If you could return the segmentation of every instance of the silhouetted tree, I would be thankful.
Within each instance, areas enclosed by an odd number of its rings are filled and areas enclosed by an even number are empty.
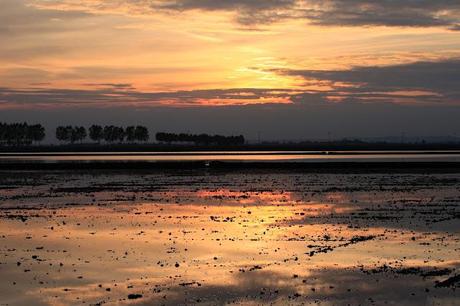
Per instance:
[[[157,141],[162,143],[165,142],[171,142],[169,141],[168,140],[167,134],[162,132],[158,132],[155,137]]]
[[[136,140],[136,134],[135,136],[136,128],[137,127],[132,126],[128,126],[125,130],[126,139],[128,142],[132,142]]]
[[[100,143],[100,142],[103,138],[103,129],[101,126],[97,125],[92,125],[89,129],[89,135],[91,139],[92,140],[97,142]]]
[[[160,142],[164,142],[168,143],[175,142],[191,142],[197,144],[208,145],[212,144],[219,145],[241,145],[245,143],[244,136],[241,135],[237,136],[227,136],[215,135],[201,134],[197,135],[180,133],[182,134],[166,133],[160,133],[162,132],[156,134],[156,140]]]
[[[42,142],[46,135],[45,130],[45,128],[40,124],[35,124],[30,127],[31,131],[30,132],[30,138],[31,138],[33,142]]]
[[[123,128],[121,127],[117,127],[112,125],[110,126],[105,126],[103,131],[104,139],[105,141],[110,143],[117,142],[123,142],[125,137],[125,133]]]
[[[78,134],[77,129],[72,127],[70,131],[70,141],[72,144],[76,142],[77,141],[79,137]]]
[[[103,130],[103,139],[107,142],[113,142],[115,141],[114,130],[115,127],[113,126],[105,126]]]
[[[39,142],[43,140],[45,136],[45,130],[43,126],[39,124],[31,125],[24,123],[13,123],[9,124],[5,123],[0,123],[0,145],[13,145],[17,146],[20,145],[29,145],[35,142]]]
[[[76,136],[76,140],[82,142],[87,136],[87,132],[85,127],[81,126],[79,127],[75,127],[74,129]]]
[[[70,136],[67,132],[67,131],[66,127],[60,126],[59,125],[56,129],[55,135],[57,140],[63,142],[67,142],[70,140]]]
[[[89,135],[92,140],[99,142],[103,140],[109,143],[116,143],[114,142],[122,143],[125,139],[130,142],[137,141],[148,141],[149,137],[149,132],[147,128],[143,126],[130,126],[125,129],[122,127],[111,125],[102,127],[97,125],[92,125],[89,129]],[[74,143],[78,141],[82,141],[88,136],[85,127],[59,126],[56,130],[56,138],[60,141]]]
[[[125,137],[125,132],[123,128],[121,127],[115,127],[115,130],[116,140],[121,143],[122,142],[124,141]]]
[[[134,133],[134,139],[138,141],[142,141],[144,142],[149,140],[150,136],[149,137],[149,132],[147,128],[143,126],[136,126]]]
[[[69,142],[73,144],[77,141],[81,142],[86,138],[87,134],[86,130],[84,127],[80,126],[81,127],[75,126],[77,127],[69,126],[60,126],[56,128],[56,138],[60,141]]]

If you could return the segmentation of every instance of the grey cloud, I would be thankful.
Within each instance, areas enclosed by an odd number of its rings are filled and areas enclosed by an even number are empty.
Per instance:
[[[266,101],[283,99],[298,104],[311,105],[329,105],[331,100],[339,99],[344,103],[405,103],[460,105],[460,58],[434,62],[418,62],[400,65],[386,66],[357,67],[346,70],[295,70],[283,69],[274,71],[280,74],[303,78],[310,83],[329,84],[332,89],[322,90],[297,90],[277,88],[266,89],[244,88],[200,90],[165,92],[144,92],[136,90],[131,84],[91,83],[91,89],[60,89],[46,88],[24,89],[0,88],[0,98],[4,106],[25,105],[33,106],[54,105],[63,107],[85,105],[91,105],[95,107],[111,105],[128,105],[132,103],[151,107],[167,104],[171,106],[188,106],[199,105],[202,100],[211,100],[219,101],[223,104],[236,104],[243,101],[255,100]],[[52,76],[46,71],[31,69],[12,71],[5,75],[12,79],[16,76],[28,76],[29,83],[45,82],[57,78],[73,78],[83,75],[100,76],[127,73],[123,70],[84,67],[67,73]],[[132,73],[156,73],[155,69],[144,68],[137,71],[128,71]]]
[[[266,0],[262,1],[258,0],[193,0],[178,0],[176,1],[165,1],[165,3],[160,5],[161,7],[169,9],[186,10],[194,9],[211,10],[233,10],[237,9],[248,10],[266,10],[273,9],[288,8],[295,4],[296,0]]]
[[[187,0],[179,0],[152,6],[157,8],[180,11],[193,10],[204,10],[213,11],[218,10],[233,11],[237,13],[236,21],[246,25],[265,23],[270,23],[291,18],[304,19],[314,24],[328,26],[392,26],[415,27],[446,27],[454,30],[458,29],[460,22],[460,5],[459,1],[443,0],[436,1],[426,0],[411,0],[405,1],[383,0],[331,0],[327,1],[319,0],[272,0],[268,1],[246,0],[233,1],[229,0],[214,1],[208,0],[197,1]]]
[[[281,89],[256,89],[250,88],[203,90],[164,92],[142,92],[133,90],[130,84],[92,84],[101,87],[91,90],[67,89],[45,89],[38,88],[19,90],[21,89],[0,88],[0,108],[2,105],[13,106],[29,106],[33,107],[48,106],[64,107],[75,106],[85,106],[102,107],[112,105],[124,106],[133,103],[138,105],[153,106],[160,106],[164,102],[168,102],[172,107],[177,106],[187,106],[199,105],[199,100],[206,99],[216,99],[229,102],[230,105],[237,100],[244,100],[266,98],[272,98],[289,97],[291,90]]]
[[[444,0],[435,1],[427,0],[411,0],[405,1],[383,0],[338,0],[324,1],[312,0],[308,3],[317,5],[315,9],[310,8],[305,11],[306,15],[314,24],[325,25],[352,26],[397,26],[420,27],[443,26],[454,28],[457,27],[460,20],[460,4],[458,1]]]
[[[241,24],[249,26],[259,24],[263,24],[272,23],[288,17],[287,11],[289,11],[297,5],[297,0],[267,0],[263,1],[253,0],[221,0],[217,1],[213,0],[178,0],[176,1],[165,1],[165,3],[152,5],[153,8],[172,11],[204,10],[205,11],[231,11],[236,12],[236,21]]]
[[[24,0],[4,0],[0,12],[0,35],[21,31],[55,31],[66,28],[66,24],[60,24],[58,28],[52,23],[43,21],[62,18],[68,19],[80,18],[91,15],[84,11],[94,13],[98,11],[111,10],[116,11],[117,8],[123,8],[123,13],[128,9],[135,13],[154,14],[160,11],[167,12],[181,12],[194,10],[209,11],[225,11],[234,13],[236,22],[245,26],[251,26],[276,22],[289,19],[299,19],[313,24],[325,26],[391,26],[414,27],[444,27],[455,31],[460,29],[460,1],[448,0],[407,0],[403,1],[385,0],[268,0],[261,1],[257,0],[162,0],[158,1],[146,0],[131,1],[123,0],[108,3],[104,1],[86,4],[83,0],[81,3],[72,2],[71,11],[53,10],[53,4],[59,4],[64,0],[57,0],[46,2],[35,1],[45,5],[46,9],[26,6]]]
[[[379,100],[383,98],[390,100],[396,98],[403,99],[409,97],[392,92],[409,91],[422,91],[427,93],[416,97],[420,102],[451,103],[460,103],[460,90],[458,84],[460,84],[460,59],[449,59],[449,60],[433,62],[418,62],[406,64],[387,66],[359,67],[352,68],[348,70],[278,70],[279,73],[288,75],[301,77],[307,80],[325,81],[331,83],[335,90],[324,93],[322,95],[336,95],[355,100],[370,99]],[[351,87],[344,87],[340,85],[344,83],[355,85]]]

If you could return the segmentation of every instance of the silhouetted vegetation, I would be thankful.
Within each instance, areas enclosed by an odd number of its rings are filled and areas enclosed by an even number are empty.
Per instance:
[[[89,135],[90,139],[96,142],[100,143],[103,138],[103,127],[98,125],[92,125],[89,129]]]
[[[241,145],[245,143],[245,139],[243,135],[235,136],[223,136],[219,135],[197,134],[188,134],[180,133],[182,134],[168,133],[156,133],[156,140],[163,143],[183,142],[192,143],[199,145]]]
[[[149,130],[143,126],[133,126],[123,127],[111,125],[106,126],[92,125],[87,129],[82,126],[60,126],[56,128],[55,135],[62,145],[58,146],[53,144],[34,146],[34,144],[43,141],[45,137],[45,129],[41,124],[15,123],[0,123],[0,146],[2,152],[17,152],[20,147],[21,152],[59,151],[88,152],[98,151],[103,152],[125,152],[129,151],[150,152],[158,152],[169,151],[173,152],[206,150],[213,151],[227,150],[232,151],[329,151],[378,150],[386,151],[393,150],[460,150],[460,140],[456,138],[437,141],[421,139],[410,140],[368,141],[360,139],[349,139],[297,141],[276,141],[255,143],[247,142],[244,136],[229,136],[202,134],[172,133],[156,133],[157,143],[149,143]],[[89,137],[90,141],[85,141]]]
[[[136,128],[133,126],[128,126],[125,130],[126,141],[131,142],[132,142],[137,139],[136,138],[135,134]]]
[[[26,123],[13,123],[9,124],[0,122],[0,145],[15,146],[31,145],[35,142],[41,142],[45,137],[45,128],[40,124],[30,125]]]
[[[56,128],[56,133],[55,135],[57,140],[64,142],[69,142],[73,144],[77,141],[81,142],[87,137],[87,133],[85,128],[81,126],[60,126]]]
[[[125,133],[123,128],[111,125],[112,126],[105,126],[103,130],[103,137],[106,142],[111,143],[121,143],[124,141],[125,137]]]
[[[111,125],[107,126],[92,125],[89,129],[89,135],[90,139],[98,143],[104,141],[111,144],[116,143],[122,143],[126,140],[130,142],[144,142],[149,140],[149,132],[147,128],[143,126],[132,126],[125,128]],[[84,127],[72,126],[59,126],[56,130],[56,138],[60,141],[70,143],[72,144],[78,141],[82,142],[87,136],[87,132]]]
[[[150,137],[149,134],[149,132],[147,128],[143,126],[136,126],[134,132],[134,140],[141,141],[148,141]]]

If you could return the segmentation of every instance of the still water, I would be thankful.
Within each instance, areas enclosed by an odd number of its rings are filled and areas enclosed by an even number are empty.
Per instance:
[[[149,173],[132,171],[111,173],[104,172],[0,171],[0,305],[38,306],[91,305],[117,306],[124,305],[366,305],[460,305],[460,218],[460,174],[344,174],[242,171],[211,175],[202,171],[167,170]]]
[[[61,153],[0,153],[0,162],[17,162],[22,161],[53,162],[68,161],[79,162],[102,161],[150,161],[154,162],[159,161],[246,161],[263,161],[270,162],[280,161],[303,162],[342,162],[346,161],[361,162],[371,161],[378,162],[460,162],[460,151],[431,151],[427,152],[413,151],[254,151],[250,152],[244,151],[231,151],[219,152],[202,151],[198,152],[157,152],[153,153],[135,152],[102,153],[98,152],[77,153],[73,152]]]

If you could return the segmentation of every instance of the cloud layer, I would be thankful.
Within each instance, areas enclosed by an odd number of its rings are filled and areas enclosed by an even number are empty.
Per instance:
[[[398,26],[423,27],[442,26],[456,29],[460,21],[460,2],[449,0],[441,0],[437,1],[427,0],[407,0],[403,1],[385,0],[332,0],[328,1],[312,0],[307,3],[314,4],[318,7],[308,11],[307,16],[313,23],[321,25],[356,26]]]
[[[35,88],[24,89],[0,88],[0,107],[5,108],[51,106],[58,107],[93,106],[106,107],[113,105],[122,106],[140,106],[144,107],[169,106],[173,107],[239,105],[274,103],[275,104],[295,104],[316,105],[342,103],[389,103],[419,105],[460,105],[460,59],[448,59],[443,61],[429,62],[418,62],[400,65],[355,67],[347,70],[315,70],[273,69],[270,72],[301,79],[305,86],[296,89],[270,88],[265,89],[251,88],[218,89],[160,92],[146,92],[136,90],[132,84],[122,83],[93,83],[81,84],[90,89],[69,89]]]
[[[443,27],[458,31],[460,27],[460,2],[452,0],[408,0],[404,1],[384,0],[269,0],[262,1],[254,0],[160,0],[116,1],[109,2],[100,0],[88,1],[55,0],[44,3],[40,1],[34,1],[38,5],[50,8],[55,7],[70,9],[113,12],[122,12],[130,14],[154,14],[160,11],[167,12],[184,12],[196,10],[205,11],[221,11],[233,13],[237,22],[244,25],[266,24],[284,20],[295,19],[304,20],[308,23],[325,26],[372,26],[425,27]]]
[[[292,90],[284,89],[259,89],[249,88],[179,91],[171,92],[143,92],[134,90],[130,84],[83,84],[95,89],[62,89],[44,88],[24,89],[0,88],[0,109],[13,108],[40,108],[47,107],[58,108],[81,107],[93,106],[98,108],[113,107],[156,107],[160,106],[179,107],[207,106],[242,105],[272,103],[279,104],[290,103],[289,98]]]
[[[388,102],[422,104],[432,103],[460,105],[460,89],[458,85],[460,81],[460,59],[449,59],[444,61],[422,62],[384,66],[355,67],[347,70],[294,70],[290,69],[278,70],[278,73],[299,77],[308,82],[325,84],[333,89],[327,90],[322,94],[334,100],[372,103],[373,102]]]
[[[367,134],[371,135],[409,133],[424,135],[444,134],[449,135],[459,131],[460,93],[458,87],[460,80],[460,1],[394,0],[192,0],[0,0],[0,112],[3,120],[42,122],[52,126],[58,122],[91,123],[141,122],[155,130],[174,128],[176,132],[184,131],[238,134],[246,132],[256,136],[259,130],[275,139],[314,137],[327,137],[327,130],[345,136]]]

